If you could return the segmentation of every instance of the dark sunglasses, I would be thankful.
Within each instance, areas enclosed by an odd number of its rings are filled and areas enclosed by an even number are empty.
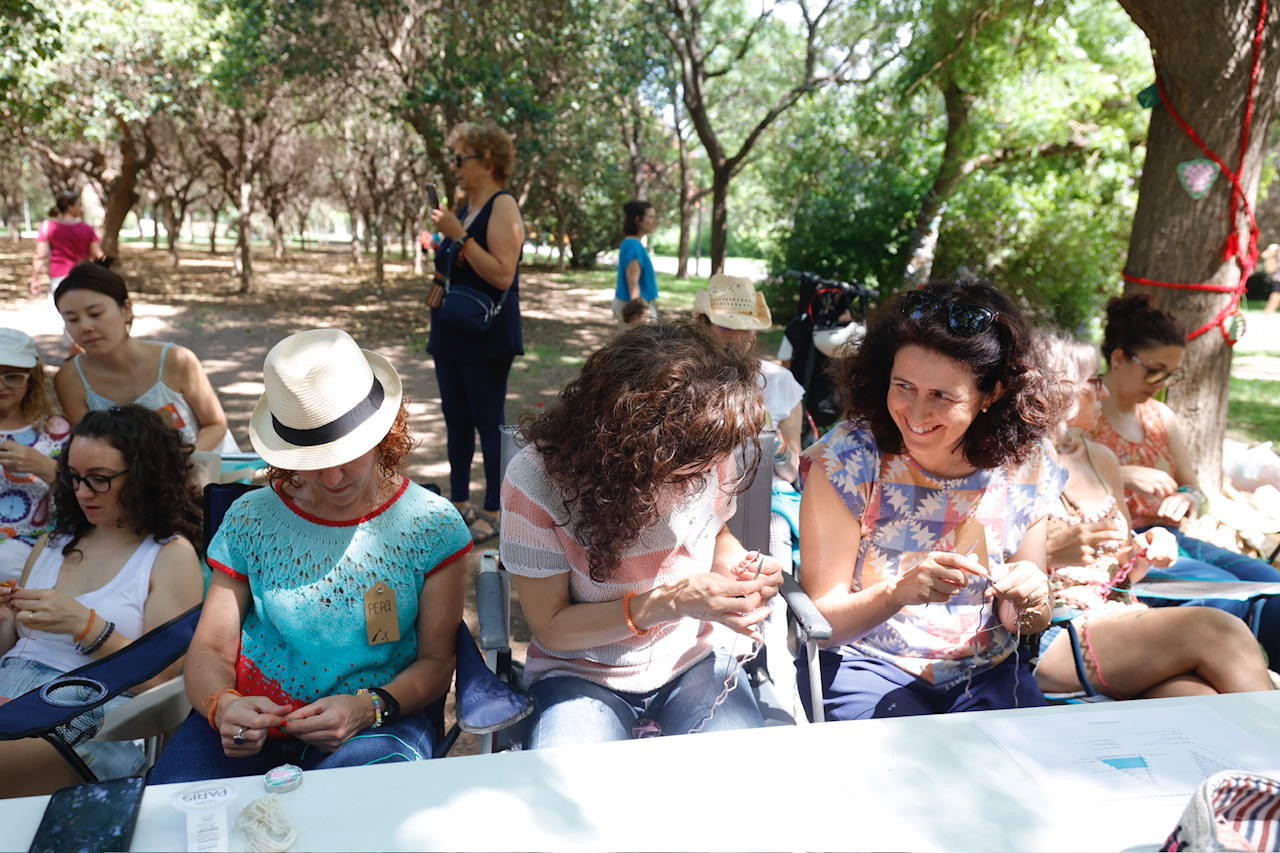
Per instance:
[[[959,300],[943,300],[928,292],[916,290],[908,293],[902,303],[901,314],[913,320],[921,320],[928,316],[941,314],[948,329],[954,334],[960,337],[973,337],[982,333],[989,329],[998,317],[999,313],[987,307]]]
[[[454,168],[460,168],[465,161],[472,159],[479,159],[481,155],[464,155],[454,154],[448,159]]]
[[[104,494],[111,489],[113,480],[128,472],[128,468],[111,475],[94,474],[81,475],[67,468],[58,471],[58,478],[74,492],[82,483],[92,492],[96,494]]]
[[[1171,385],[1181,381],[1185,375],[1181,369],[1171,369],[1160,366],[1149,365],[1135,355],[1129,354],[1128,358],[1146,371],[1144,378],[1145,382],[1152,385]]]
[[[1098,374],[1088,378],[1086,382],[1092,389],[1096,393],[1101,391],[1104,383],[1102,374]]]

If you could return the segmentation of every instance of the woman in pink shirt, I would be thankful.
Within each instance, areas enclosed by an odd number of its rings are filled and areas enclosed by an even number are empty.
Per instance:
[[[33,259],[30,289],[33,295],[39,295],[41,277],[48,273],[50,300],[58,284],[76,264],[104,257],[99,237],[93,227],[82,221],[83,207],[79,192],[67,191],[58,194],[46,220],[38,231]]]

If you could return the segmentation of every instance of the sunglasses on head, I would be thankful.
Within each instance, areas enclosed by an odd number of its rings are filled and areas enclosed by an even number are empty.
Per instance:
[[[948,329],[954,334],[960,337],[973,337],[988,330],[999,316],[998,312],[984,306],[960,300],[942,299],[928,292],[916,290],[908,293],[901,306],[901,313],[910,319],[918,321],[930,316],[941,315]]]

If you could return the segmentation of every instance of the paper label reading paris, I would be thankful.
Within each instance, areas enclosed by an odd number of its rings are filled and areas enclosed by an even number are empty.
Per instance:
[[[367,642],[371,645],[399,641],[400,635],[397,601],[395,591],[384,582],[378,581],[365,593],[364,600],[367,637]]]

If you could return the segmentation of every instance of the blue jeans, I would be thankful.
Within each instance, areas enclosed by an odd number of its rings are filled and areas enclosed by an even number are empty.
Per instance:
[[[914,676],[888,661],[828,650],[820,650],[818,659],[825,720],[848,720],[1043,706],[1047,703],[1029,667],[1022,663],[1015,652],[996,665],[973,675],[968,681],[941,688]],[[797,668],[799,692],[806,711],[812,717],[809,696],[807,661],[801,659]]]
[[[626,740],[631,738],[639,720],[647,734],[673,735],[686,733],[702,724],[699,731],[718,731],[762,727],[763,719],[747,678],[740,668],[736,674],[736,685],[722,704],[711,711],[713,704],[723,689],[733,658],[724,650],[717,650],[662,687],[643,693],[616,691],[576,676],[549,676],[536,681],[529,690],[536,706],[530,721],[529,748],[534,749],[573,744]]]
[[[309,770],[430,759],[433,755],[436,737],[434,726],[424,714],[410,714],[375,729],[368,729],[352,737],[331,753],[293,739],[281,740],[269,739],[258,754],[242,757],[228,757],[223,750],[219,736],[204,717],[193,711],[163,751],[148,778],[149,785],[264,774],[274,767],[287,763]]]
[[[1150,571],[1149,577],[1165,577],[1184,580],[1280,582],[1280,571],[1267,563],[1185,535],[1179,530],[1162,525],[1158,525],[1172,533],[1177,541],[1182,556],[1168,569]],[[1271,662],[1280,662],[1280,596],[1263,600],[1258,629],[1258,638]],[[1191,605],[1206,606],[1232,613],[1243,619],[1247,617],[1251,602],[1225,599],[1198,599],[1175,601],[1144,599],[1151,606]],[[1143,533],[1149,526],[1138,530]]]

